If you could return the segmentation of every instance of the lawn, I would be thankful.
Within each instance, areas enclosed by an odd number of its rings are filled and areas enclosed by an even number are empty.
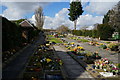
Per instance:
[[[78,39],[79,41],[84,42],[89,42],[89,40],[83,39]]]
[[[51,42],[60,43],[64,43],[62,41],[57,38],[49,38],[49,41]]]
[[[49,37],[53,37],[53,35],[46,35]]]

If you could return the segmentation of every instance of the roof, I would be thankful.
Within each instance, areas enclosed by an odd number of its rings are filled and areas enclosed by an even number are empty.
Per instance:
[[[27,20],[22,21],[20,24],[22,27],[30,27],[34,28],[32,24]]]

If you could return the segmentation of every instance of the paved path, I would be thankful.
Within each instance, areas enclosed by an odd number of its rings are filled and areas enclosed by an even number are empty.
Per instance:
[[[18,77],[19,75],[23,70],[24,69],[30,55],[31,57],[32,54],[35,50],[37,46],[37,44],[42,44],[44,40],[44,38],[41,34],[38,39],[35,43],[36,44],[32,44],[28,47],[22,52],[21,51],[20,55],[17,56],[14,60],[9,63],[5,69],[3,69],[2,74],[2,78],[6,80],[7,79],[13,80],[13,78],[19,78]],[[15,79],[17,80],[19,79]]]
[[[80,80],[80,78],[92,78],[91,80],[94,79],[92,77],[88,72],[84,70],[82,66],[75,61],[71,56],[67,54],[65,49],[60,47],[61,46],[54,46],[55,49],[57,54],[63,62],[64,63],[63,67],[64,65],[65,71],[68,75],[69,78],[72,78],[72,80]],[[88,79],[88,80],[89,80],[90,79]]]
[[[66,41],[71,42],[75,42],[75,44],[78,44],[84,47],[85,49],[86,50],[92,52],[98,51],[100,54],[100,56],[104,57],[102,58],[107,58],[115,63],[118,63],[118,53],[115,53],[115,54],[112,52],[107,51],[103,49],[99,48],[95,46],[92,46],[87,43],[79,43],[75,40],[64,38]]]

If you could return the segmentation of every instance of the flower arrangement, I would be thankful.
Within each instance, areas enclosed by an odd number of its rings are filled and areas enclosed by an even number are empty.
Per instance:
[[[114,43],[110,43],[109,45],[108,43],[108,48],[112,49],[110,50],[113,51],[118,51],[118,47],[120,44]]]
[[[69,44],[73,45],[76,43],[72,42]]]
[[[84,50],[84,48],[80,46],[78,46],[77,49]]]

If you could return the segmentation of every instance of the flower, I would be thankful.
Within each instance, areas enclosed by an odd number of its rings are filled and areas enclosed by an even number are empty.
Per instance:
[[[46,46],[49,46],[51,44],[46,44]]]
[[[112,70],[119,70],[119,68],[112,68]]]
[[[53,60],[50,59],[48,58],[46,59],[47,63],[48,63]]]
[[[77,48],[74,48],[75,53],[77,50]]]
[[[85,49],[83,47],[79,46],[76,48],[81,49]]]
[[[74,44],[74,42],[69,43],[72,44]]]

